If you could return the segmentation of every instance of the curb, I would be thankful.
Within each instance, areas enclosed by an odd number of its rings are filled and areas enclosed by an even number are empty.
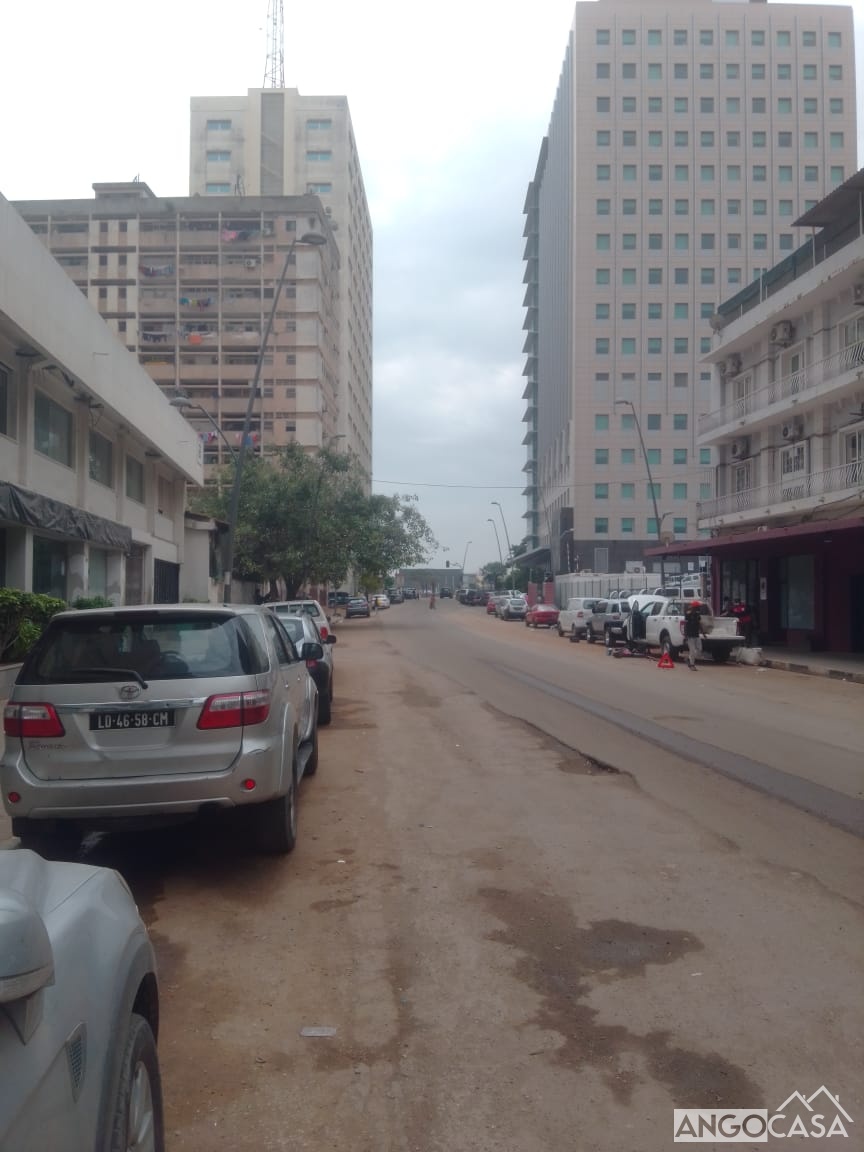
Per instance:
[[[836,680],[864,685],[864,672],[834,668],[821,667],[798,663],[794,661],[770,658],[763,658],[760,666],[777,670],[782,670],[800,674],[820,676]]]

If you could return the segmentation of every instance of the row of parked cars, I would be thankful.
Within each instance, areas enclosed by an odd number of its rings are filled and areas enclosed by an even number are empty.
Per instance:
[[[333,635],[324,609],[314,600],[260,605],[158,605],[64,612],[54,617],[25,660],[4,711],[5,747],[0,767],[3,801],[23,848],[0,853],[0,1148],[5,1152],[164,1150],[162,1097],[158,1058],[159,992],[154,951],[127,884],[111,869],[44,859],[42,853],[88,831],[165,826],[214,808],[230,810],[238,831],[263,853],[288,854],[296,844],[298,789],[319,767],[319,726],[329,723],[334,692]]]

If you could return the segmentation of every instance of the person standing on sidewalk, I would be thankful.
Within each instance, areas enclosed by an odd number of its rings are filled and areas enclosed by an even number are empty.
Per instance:
[[[697,670],[696,665],[697,656],[702,656],[702,639],[703,631],[701,621],[700,605],[698,601],[692,601],[685,614],[685,625],[684,634],[687,641],[688,655],[688,665],[691,670]]]

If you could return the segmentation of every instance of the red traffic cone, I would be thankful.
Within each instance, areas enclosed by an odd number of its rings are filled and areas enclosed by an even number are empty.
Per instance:
[[[658,668],[665,669],[674,669],[675,666],[670,653],[668,651],[664,651],[657,665]]]

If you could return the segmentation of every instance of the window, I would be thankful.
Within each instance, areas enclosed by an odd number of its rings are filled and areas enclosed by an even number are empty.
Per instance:
[[[728,147],[740,147],[740,131],[727,131],[726,136],[726,142]]]
[[[740,215],[740,211],[741,203],[740,199],[735,198],[727,200],[727,216],[736,216]]]
[[[611,101],[609,97],[604,96],[596,98],[596,111],[601,114],[611,112]]]
[[[609,338],[603,337],[595,338],[595,354],[604,356],[609,354]]]
[[[831,166],[830,171],[830,179],[832,184],[837,184],[842,183],[845,179],[845,171],[844,166]]]
[[[715,178],[715,169],[714,165],[700,165],[700,181],[705,182],[713,182]]]
[[[134,457],[127,455],[126,460],[126,480],[125,491],[128,498],[140,504],[145,504],[144,464]]]
[[[793,201],[788,199],[781,199],[778,204],[778,214],[781,216],[789,216],[793,215]]]
[[[713,147],[715,142],[715,133],[712,131],[704,131],[700,133],[700,145],[703,147]]]
[[[791,114],[792,110],[792,100],[788,97],[779,97],[777,101],[777,107],[778,113],[786,115],[787,114]]]
[[[595,303],[595,320],[610,320],[610,305],[607,303]]]
[[[622,534],[627,534],[634,533],[635,529],[635,518],[631,517],[622,517],[620,522]]]
[[[714,97],[700,97],[700,114],[713,114],[714,110]]]
[[[676,233],[674,236],[674,249],[677,251],[685,251],[689,249],[689,233]]]
[[[687,320],[689,316],[689,305],[686,303],[679,303],[674,303],[673,312],[673,318],[676,320]]]
[[[715,233],[703,233],[700,237],[700,246],[702,251],[707,251],[714,250],[715,246]]]
[[[89,478],[109,488],[113,488],[113,445],[111,441],[91,430],[89,434]]]
[[[688,97],[674,97],[674,113],[687,113],[689,108],[689,101]]]
[[[818,108],[818,100],[814,97],[805,97],[803,101],[803,110],[805,114],[817,114]]]
[[[673,44],[676,46],[686,46],[688,42],[688,36],[687,29],[675,29],[673,32]]]
[[[633,62],[626,62],[622,64],[622,79],[636,79],[636,64]]]
[[[213,163],[226,162],[230,161],[231,154],[230,151],[218,150],[207,150],[206,157],[208,163],[212,162]]]
[[[738,47],[740,43],[740,36],[738,30],[728,29],[725,32],[725,47]]]
[[[816,149],[818,146],[818,133],[814,131],[806,131],[803,135],[803,146],[807,149]]]
[[[725,67],[725,75],[727,80],[738,80],[740,77],[740,65],[736,63],[727,63]]]
[[[674,178],[676,182],[687,182],[689,179],[689,165],[676,165],[674,168]]]
[[[659,63],[649,63],[647,67],[647,78],[652,81],[656,80],[658,81],[662,79],[662,65]]]
[[[688,65],[685,63],[675,63],[673,69],[673,78],[676,80],[687,80],[688,76]]]
[[[736,114],[740,113],[741,107],[741,102],[739,97],[727,97],[725,103],[726,112],[729,114]]]
[[[661,414],[651,413],[646,416],[646,427],[648,431],[660,431],[662,427],[662,418]]]
[[[332,120],[328,118],[324,119],[307,119],[306,124],[307,131],[320,131],[332,129]]]
[[[677,286],[682,286],[689,283],[689,269],[685,267],[674,268],[674,284]]]
[[[704,267],[700,269],[700,283],[703,285],[714,285],[715,281],[715,269],[712,267]]]
[[[686,500],[687,498],[688,487],[686,483],[675,483],[673,486],[673,500]]]
[[[663,201],[660,199],[649,199],[648,204],[648,214],[654,216],[663,214]]]
[[[594,520],[594,532],[599,535],[604,534],[602,535],[608,534],[608,517],[596,517]]]
[[[711,466],[711,448],[700,448],[699,453],[699,462],[701,466]]]
[[[663,178],[663,166],[655,164],[653,165],[649,165],[648,170],[648,178],[649,182],[660,182]]]
[[[753,233],[753,248],[757,251],[766,251],[768,246],[767,241],[767,234],[763,233]]]
[[[676,147],[689,147],[689,133],[686,131],[675,131],[674,136],[674,143]]]
[[[754,215],[767,215],[767,200],[763,199],[753,199],[753,209]]]
[[[599,268],[595,270],[595,284],[599,286],[610,285],[610,270],[607,268]]]
[[[794,245],[794,236],[790,233],[784,233],[779,235],[779,250],[791,250]]]
[[[712,487],[710,483],[701,482],[699,486],[699,498],[701,502],[710,498],[712,493]]]
[[[791,80],[791,71],[792,67],[791,64],[777,64],[777,76],[778,80],[784,80],[786,81]]]
[[[620,450],[621,462],[622,465],[635,465],[635,448],[624,448]],[[624,494],[623,490],[626,485],[622,485],[622,497]],[[634,497],[635,495],[635,486],[628,486],[630,487],[634,487]]]
[[[74,425],[72,413],[37,390],[35,396],[34,421],[34,446],[35,450],[68,467],[73,467],[75,459],[74,446]]]
[[[714,68],[713,64],[707,63],[701,63],[699,69],[699,78],[702,80],[713,80],[714,74]]]
[[[621,305],[621,316],[622,320],[635,320],[637,313],[637,307],[635,302],[623,302]]]
[[[607,147],[611,145],[611,131],[607,130],[600,130],[596,132],[596,146],[601,147]]]
[[[647,451],[647,456],[648,464],[654,466],[660,465],[662,462],[662,450],[657,448],[649,448]]]
[[[804,167],[804,178],[805,182],[818,182],[818,167],[814,165],[808,165]]]
[[[764,47],[766,42],[765,37],[765,30],[751,30],[751,47]]]
[[[649,302],[647,306],[647,317],[649,321],[654,320],[658,321],[662,320],[662,303],[658,302]]]
[[[663,105],[662,97],[656,96],[649,96],[648,101],[648,109],[649,113],[662,113]]]
[[[817,66],[814,64],[805,64],[802,68],[802,77],[804,81],[817,81]]]
[[[608,46],[610,43],[610,29],[597,29],[595,41],[598,46]]]
[[[208,119],[206,126],[208,132],[213,132],[230,131],[232,124],[231,119]]]
[[[686,465],[687,463],[688,452],[686,448],[675,448],[673,451],[673,465]]]
[[[635,285],[637,281],[636,268],[623,268],[621,281],[622,285]]]
[[[713,30],[706,29],[704,30],[700,30],[699,37],[699,42],[701,46],[713,46]]]
[[[844,133],[841,131],[837,132],[831,132],[829,136],[830,149],[834,150],[842,149],[844,146]]]
[[[741,283],[741,269],[733,267],[727,270],[727,283],[730,285],[737,285]]]
[[[636,355],[636,342],[635,338],[629,337],[622,337],[620,343],[621,355],[626,356]]]
[[[676,355],[686,355],[689,351],[689,339],[686,337],[675,337],[674,340],[673,350]]]
[[[649,250],[661,250],[663,247],[663,235],[659,233],[649,233],[648,240],[648,246]]]
[[[599,251],[606,251],[610,250],[611,244],[611,235],[607,233],[608,234],[597,234],[595,237],[595,248]]]
[[[649,131],[648,136],[648,147],[662,147],[663,141],[663,135],[662,131]]]
[[[594,427],[595,431],[609,431],[609,414],[596,413],[594,417]]]
[[[777,139],[778,147],[785,148],[790,148],[792,145],[792,133],[787,131],[782,131],[777,133]]]
[[[812,47],[816,47],[817,41],[815,31],[802,31],[802,47],[808,48]]]
[[[687,519],[675,517],[673,520],[673,531],[676,536],[686,536],[687,532]]]
[[[625,113],[636,113],[637,109],[636,96],[626,96],[622,98],[622,111]]]
[[[630,431],[634,430],[636,426],[634,413],[625,413],[620,415],[620,427],[622,431]],[[845,346],[849,346],[859,342],[856,326],[855,333],[845,340]],[[864,340],[864,330],[860,339]]]
[[[634,164],[625,164],[622,168],[622,176],[624,181],[631,182],[635,182],[637,179],[637,166]]]
[[[594,485],[594,495],[595,499],[608,499],[609,491],[609,487],[608,483],[598,483]]]
[[[598,199],[596,202],[596,214],[599,216],[607,216],[610,214],[611,206],[611,201],[608,199]]]
[[[231,187],[230,183],[217,182],[207,182],[205,185],[205,194],[221,194],[226,195],[231,193]]]
[[[647,351],[649,355],[662,355],[662,337],[649,337],[647,340]]]
[[[793,168],[789,165],[780,165],[778,168],[778,182],[792,182],[793,176]]]
[[[741,233],[727,233],[727,250],[738,250],[741,246]]]
[[[677,413],[673,415],[673,430],[678,431],[686,431],[688,427],[688,413]]]
[[[829,110],[832,115],[843,115],[844,103],[842,98],[831,98],[829,102]]]
[[[622,233],[622,250],[635,250],[637,247],[637,235],[634,233]]]
[[[699,312],[700,319],[709,320],[714,314],[714,306],[709,302],[703,302],[705,301],[701,302],[700,301]]]
[[[606,164],[604,165],[598,165],[596,168],[596,178],[598,182],[608,182],[611,178],[611,169],[610,165]]]
[[[594,453],[594,461],[595,465],[608,465],[609,461],[609,450],[606,448],[595,448]]]
[[[662,31],[658,29],[649,29],[647,32],[646,41],[649,46],[658,46],[662,44]]]
[[[842,65],[829,65],[829,81],[841,81],[843,77],[843,72]]]
[[[754,148],[765,148],[767,141],[767,134],[763,131],[754,131],[752,134],[752,143]]]
[[[689,200],[685,199],[676,199],[674,202],[674,214],[680,216],[687,216],[689,213]]]
[[[755,81],[765,80],[766,76],[765,64],[751,64],[751,79]],[[761,111],[765,111],[764,107]]]
[[[827,37],[827,43],[829,48],[836,49],[840,49],[842,45],[842,33],[838,31],[836,32],[828,32]]]
[[[610,63],[597,63],[595,71],[596,79],[601,80],[606,79],[610,79]]]
[[[754,114],[761,114],[766,112],[766,99],[763,97],[753,97],[751,101],[751,109]]]
[[[663,281],[663,269],[659,267],[649,267],[647,281],[649,285],[654,286],[662,285]]]
[[[776,34],[776,44],[778,48],[786,48],[791,47],[791,32],[784,30],[778,30]]]
[[[632,46],[636,44],[636,31],[633,29],[624,29],[622,32],[622,44],[626,46]]]

